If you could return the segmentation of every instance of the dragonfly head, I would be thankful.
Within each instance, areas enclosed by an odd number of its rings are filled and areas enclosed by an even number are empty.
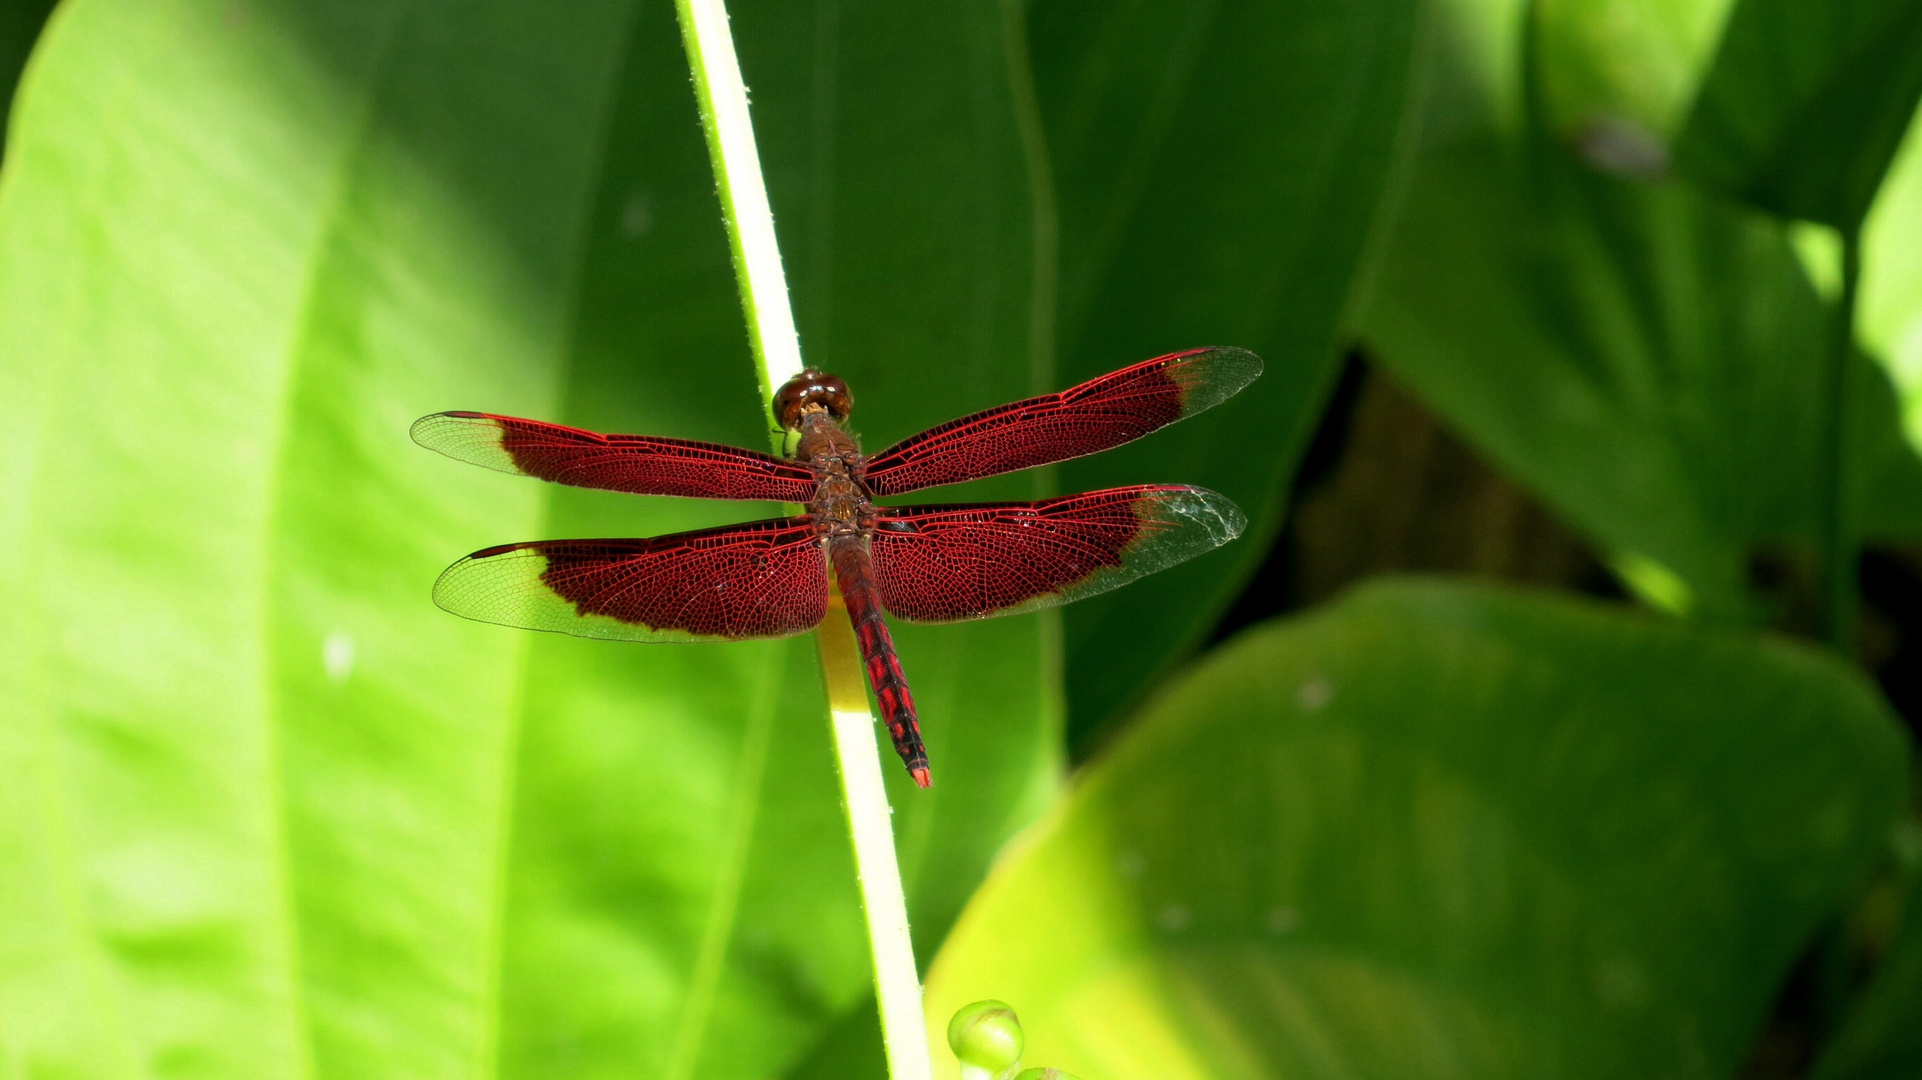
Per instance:
[[[785,429],[799,430],[802,415],[810,405],[824,408],[837,424],[847,418],[852,408],[852,396],[845,382],[836,376],[809,367],[781,387],[774,397],[775,414]]]

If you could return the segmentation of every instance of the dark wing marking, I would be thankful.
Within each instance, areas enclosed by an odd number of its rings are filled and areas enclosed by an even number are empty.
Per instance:
[[[826,614],[829,594],[826,561],[812,521],[799,516],[644,539],[562,540],[510,544],[478,551],[449,567],[434,585],[434,601],[445,610],[477,621],[598,638],[655,642],[787,637],[814,628]]]
[[[728,445],[644,436],[604,434],[532,420],[472,412],[448,412],[422,417],[410,429],[415,442],[451,457],[504,472],[530,476],[573,486],[642,494],[804,503],[814,495],[815,477],[804,464]]]
[[[1182,486],[1141,486],[1105,490],[1029,503],[993,503],[883,509],[871,540],[876,587],[886,608],[897,617],[918,622],[945,622],[1027,612],[1093,596],[1194,557],[1235,538],[1245,526],[1245,518],[1230,500],[1206,489]]]
[[[1204,348],[1162,356],[1103,376],[1058,393],[1020,401],[951,421],[889,447],[868,460],[864,475],[868,488],[877,496],[887,496],[1019,470],[1100,452],[1123,444],[1220,403],[1253,381],[1262,371],[1262,362],[1254,354],[1235,348]]]

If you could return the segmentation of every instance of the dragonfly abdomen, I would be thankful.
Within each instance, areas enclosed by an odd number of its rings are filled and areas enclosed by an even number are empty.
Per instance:
[[[836,536],[829,541],[829,556],[861,651],[866,672],[894,746],[916,783],[925,789],[931,782],[927,754],[921,737],[911,692],[891,639],[873,579],[871,557],[866,541],[857,536]]]

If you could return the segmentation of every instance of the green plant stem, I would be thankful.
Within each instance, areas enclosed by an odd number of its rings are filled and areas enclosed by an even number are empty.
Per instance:
[[[676,6],[726,226],[761,391],[761,402],[777,454],[786,436],[772,410],[773,390],[804,368],[749,112],[746,88],[739,69],[723,0],[677,0]]]
[[[1854,654],[1858,604],[1857,547],[1852,525],[1848,457],[1850,382],[1854,324],[1860,273],[1860,227],[1844,232],[1842,239],[1842,283],[1835,316],[1834,331],[1826,363],[1818,480],[1819,492],[1818,550],[1821,563],[1821,629],[1824,640],[1843,654]]]
[[[878,747],[860,657],[838,595],[818,638],[848,822],[870,940],[883,1039],[892,1080],[933,1080],[921,988],[915,961]],[[676,5],[729,236],[745,314],[757,363],[762,406],[768,416],[771,442],[779,453],[786,436],[772,412],[773,390],[802,369],[801,354],[749,113],[747,97],[722,0],[677,0]]]

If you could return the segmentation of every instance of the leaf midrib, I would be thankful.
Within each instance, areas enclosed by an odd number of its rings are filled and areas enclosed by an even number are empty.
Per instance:
[[[260,642],[274,641],[274,599],[283,480],[287,471],[299,368],[320,295],[319,278],[332,242],[339,236],[355,168],[368,148],[382,88],[410,5],[403,0],[388,10],[363,79],[352,91],[353,114],[339,148],[313,232],[289,331],[278,352],[282,376],[276,425],[276,466],[268,472],[262,517],[264,551],[254,592]],[[257,694],[263,706],[262,773],[265,799],[275,817],[269,830],[273,868],[275,919],[280,951],[278,958],[287,982],[289,1036],[297,1055],[289,1066],[294,1076],[310,1078],[317,1072],[310,1007],[305,992],[295,870],[289,835],[290,813],[283,773],[283,745],[277,658],[271,647],[263,647]]]

